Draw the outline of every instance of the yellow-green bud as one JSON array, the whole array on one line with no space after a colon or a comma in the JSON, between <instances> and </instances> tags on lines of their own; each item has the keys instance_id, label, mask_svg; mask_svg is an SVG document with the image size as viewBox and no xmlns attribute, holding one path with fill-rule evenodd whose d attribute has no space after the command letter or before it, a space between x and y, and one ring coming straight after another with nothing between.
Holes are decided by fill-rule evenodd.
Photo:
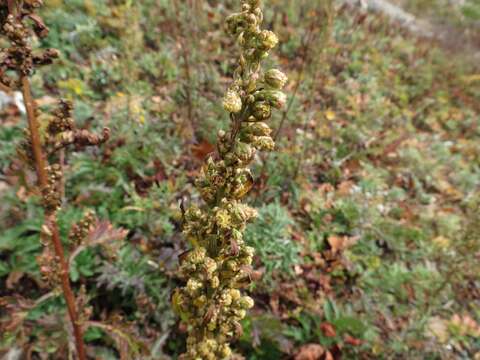
<instances>
[{"instance_id":1,"label":"yellow-green bud","mask_svg":"<svg viewBox=\"0 0 480 360\"><path fill-rule=\"evenodd\" d=\"M271 151L275 148L275 144L273 140L270 136L257 136L259 137L254 137L254 141L253 141L252 145L256 147L257 149L265 151Z\"/></svg>"},{"instance_id":2,"label":"yellow-green bud","mask_svg":"<svg viewBox=\"0 0 480 360\"><path fill-rule=\"evenodd\" d=\"M193 297L197 291L203 287L202 283L197 280L193 279L189 279L186 285L186 290L189 295Z\"/></svg>"},{"instance_id":3,"label":"yellow-green bud","mask_svg":"<svg viewBox=\"0 0 480 360\"><path fill-rule=\"evenodd\" d=\"M205 269L208 274L213 274L217 269L217 265L216 261L211 258L207 257L204 262Z\"/></svg>"},{"instance_id":4,"label":"yellow-green bud","mask_svg":"<svg viewBox=\"0 0 480 360\"><path fill-rule=\"evenodd\" d=\"M240 307L241 308L245 310L251 309L254 305L254 301L251 297L247 296L244 296L239 299L238 303Z\"/></svg>"},{"instance_id":5,"label":"yellow-green bud","mask_svg":"<svg viewBox=\"0 0 480 360\"><path fill-rule=\"evenodd\" d=\"M245 254L248 256L254 256L255 252L255 249L254 248L250 246L246 246L244 249Z\"/></svg>"},{"instance_id":6,"label":"yellow-green bud","mask_svg":"<svg viewBox=\"0 0 480 360\"><path fill-rule=\"evenodd\" d=\"M267 102L259 101L254 104L252 111L252 113L256 121L261 121L270 118L271 114L271 107Z\"/></svg>"},{"instance_id":7,"label":"yellow-green bud","mask_svg":"<svg viewBox=\"0 0 480 360\"><path fill-rule=\"evenodd\" d=\"M232 351L230 347L226 344L223 344L219 349L219 353L222 359L223 358L228 358L232 355Z\"/></svg>"},{"instance_id":8,"label":"yellow-green bud","mask_svg":"<svg viewBox=\"0 0 480 360\"><path fill-rule=\"evenodd\" d=\"M241 294L239 290L237 289L230 289L230 295L233 301L238 300L240 298Z\"/></svg>"},{"instance_id":9,"label":"yellow-green bud","mask_svg":"<svg viewBox=\"0 0 480 360\"><path fill-rule=\"evenodd\" d=\"M203 262L205 258L206 254L206 249L203 247L199 247L195 248L189 253L188 258L189 261L194 264L199 264Z\"/></svg>"},{"instance_id":10,"label":"yellow-green bud","mask_svg":"<svg viewBox=\"0 0 480 360\"><path fill-rule=\"evenodd\" d=\"M268 51L268 50L272 49L277 45L279 40L275 33L271 31L267 30L263 30L260 35L261 44L263 48Z\"/></svg>"},{"instance_id":11,"label":"yellow-green bud","mask_svg":"<svg viewBox=\"0 0 480 360\"><path fill-rule=\"evenodd\" d=\"M238 266L236 261L234 260L230 260L226 262L226 265L225 263L227 269L233 271L238 271Z\"/></svg>"},{"instance_id":12,"label":"yellow-green bud","mask_svg":"<svg viewBox=\"0 0 480 360\"><path fill-rule=\"evenodd\" d=\"M215 218L217 225L221 228L227 228L231 227L231 219L230 215L227 210L223 209L221 209L216 213Z\"/></svg>"},{"instance_id":13,"label":"yellow-green bud","mask_svg":"<svg viewBox=\"0 0 480 360\"><path fill-rule=\"evenodd\" d=\"M285 85L288 79L286 75L282 72L279 70L275 69L271 69L265 73L264 79L266 84L271 87L278 90L282 89Z\"/></svg>"},{"instance_id":14,"label":"yellow-green bud","mask_svg":"<svg viewBox=\"0 0 480 360\"><path fill-rule=\"evenodd\" d=\"M245 257L242 257L240 261L242 265L251 265L253 261L253 257L249 256Z\"/></svg>"},{"instance_id":15,"label":"yellow-green bud","mask_svg":"<svg viewBox=\"0 0 480 360\"><path fill-rule=\"evenodd\" d=\"M221 301L224 306L230 306L232 303L232 299L229 293L225 292L227 293L223 293L221 297Z\"/></svg>"},{"instance_id":16,"label":"yellow-green bud","mask_svg":"<svg viewBox=\"0 0 480 360\"><path fill-rule=\"evenodd\" d=\"M254 148L249 144L242 142L238 142L235 148L235 154L238 159L239 160L244 163L246 163L250 162L253 158L255 154L255 148Z\"/></svg>"},{"instance_id":17,"label":"yellow-green bud","mask_svg":"<svg viewBox=\"0 0 480 360\"><path fill-rule=\"evenodd\" d=\"M235 314L240 320L245 318L246 314L246 310L242 309L236 309L234 312Z\"/></svg>"},{"instance_id":18,"label":"yellow-green bud","mask_svg":"<svg viewBox=\"0 0 480 360\"><path fill-rule=\"evenodd\" d=\"M246 134L250 134L256 136L267 136L271 134L272 132L271 128L265 123L263 122L258 122L254 123L249 123L245 125L244 129L243 129Z\"/></svg>"},{"instance_id":19,"label":"yellow-green bud","mask_svg":"<svg viewBox=\"0 0 480 360\"><path fill-rule=\"evenodd\" d=\"M237 113L241 111L242 107L242 101L240 95L235 91L231 89L227 91L225 96L223 100L223 106L226 111L232 113Z\"/></svg>"},{"instance_id":20,"label":"yellow-green bud","mask_svg":"<svg viewBox=\"0 0 480 360\"><path fill-rule=\"evenodd\" d=\"M287 99L285 94L282 91L278 90L261 90L263 91L258 91L255 95L255 97L259 100L265 100L272 106L279 109L283 107L286 103Z\"/></svg>"},{"instance_id":21,"label":"yellow-green bud","mask_svg":"<svg viewBox=\"0 0 480 360\"><path fill-rule=\"evenodd\" d=\"M194 301L194 305L199 308L201 308L205 306L207 302L207 299L205 295L201 295L201 296L196 298Z\"/></svg>"},{"instance_id":22,"label":"yellow-green bud","mask_svg":"<svg viewBox=\"0 0 480 360\"><path fill-rule=\"evenodd\" d=\"M210 280L210 284L213 289L219 288L217 287L220 285L220 281L218 277L216 276L215 276Z\"/></svg>"}]
</instances>

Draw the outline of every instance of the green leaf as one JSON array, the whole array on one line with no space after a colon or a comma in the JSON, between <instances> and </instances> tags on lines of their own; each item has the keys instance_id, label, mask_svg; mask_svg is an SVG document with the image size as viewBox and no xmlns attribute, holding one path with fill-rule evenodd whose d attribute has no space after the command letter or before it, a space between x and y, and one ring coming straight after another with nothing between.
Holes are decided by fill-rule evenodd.
<instances>
[{"instance_id":1,"label":"green leaf","mask_svg":"<svg viewBox=\"0 0 480 360\"><path fill-rule=\"evenodd\" d=\"M342 316L331 322L335 327L338 333L342 334L346 332L350 333L356 336L361 336L365 331L367 327L365 326L363 322L356 318L349 316Z\"/></svg>"},{"instance_id":2,"label":"green leaf","mask_svg":"<svg viewBox=\"0 0 480 360\"><path fill-rule=\"evenodd\" d=\"M91 342L102 338L104 334L102 330L100 328L96 327L91 327L89 328L88 328L84 335L84 340L87 342Z\"/></svg>"},{"instance_id":3,"label":"green leaf","mask_svg":"<svg viewBox=\"0 0 480 360\"><path fill-rule=\"evenodd\" d=\"M332 299L328 298L324 305L324 311L325 317L327 321L332 322L338 317L338 309L335 303Z\"/></svg>"}]
</instances>

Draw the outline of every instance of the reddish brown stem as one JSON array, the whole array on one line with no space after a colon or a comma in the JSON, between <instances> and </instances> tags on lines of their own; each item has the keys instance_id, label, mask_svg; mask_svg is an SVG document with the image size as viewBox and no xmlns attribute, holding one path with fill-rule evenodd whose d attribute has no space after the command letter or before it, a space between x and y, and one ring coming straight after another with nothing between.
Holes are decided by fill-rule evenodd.
<instances>
[{"instance_id":1,"label":"reddish brown stem","mask_svg":"<svg viewBox=\"0 0 480 360\"><path fill-rule=\"evenodd\" d=\"M60 265L60 275L62 288L73 330L78 358L80 360L87 360L83 339L83 333L81 325L79 321L74 294L70 285L69 272L69 268L65 258L64 250L61 242L59 230L55 214L45 214L45 223L49 229L52 235L51 237L55 253ZM27 76L21 74L21 88L25 105L30 133L30 138L38 180L38 184L41 190L48 185L48 175L47 171L48 161L44 155L42 145L40 140L39 125L36 116L35 106L31 91L30 83ZM8 0L7 3L9 12L14 16L16 12L15 5L15 0Z\"/></svg>"},{"instance_id":2,"label":"reddish brown stem","mask_svg":"<svg viewBox=\"0 0 480 360\"><path fill-rule=\"evenodd\" d=\"M66 261L63 247L61 241L56 216L54 215L46 215L45 221L52 234L52 240L56 256L58 259L61 271L60 275L61 279L61 284L69 315L72 325L79 360L87 360L83 340L83 333L81 325L78 320L78 317L74 295L70 285L68 265ZM42 189L48 185L48 177L47 170L48 162L43 153L42 145L40 140L39 127L35 112L35 107L31 92L29 80L27 76L22 76L21 80L23 97L26 109L31 141L32 149L36 166L39 187Z\"/></svg>"}]
</instances>

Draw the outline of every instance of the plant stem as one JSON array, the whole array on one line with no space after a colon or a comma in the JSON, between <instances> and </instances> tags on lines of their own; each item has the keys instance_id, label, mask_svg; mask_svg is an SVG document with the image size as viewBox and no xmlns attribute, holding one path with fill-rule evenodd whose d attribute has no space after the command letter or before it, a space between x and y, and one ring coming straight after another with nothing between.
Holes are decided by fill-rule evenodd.
<instances>
[{"instance_id":1,"label":"plant stem","mask_svg":"<svg viewBox=\"0 0 480 360\"><path fill-rule=\"evenodd\" d=\"M79 322L74 295L70 285L68 265L65 259L64 250L61 241L56 217L54 213L51 215L45 215L45 221L52 235L51 237L55 253L60 265L60 270L61 284L73 330L79 360L86 360L86 355L83 340L83 334L81 326ZM44 155L40 139L39 129L39 125L36 117L34 101L32 97L29 80L27 76L21 76L22 93L26 109L31 141L32 149L36 166L36 170L38 178L38 184L41 189L45 188L48 184L48 177L47 170L48 162Z\"/></svg>"}]
</instances>

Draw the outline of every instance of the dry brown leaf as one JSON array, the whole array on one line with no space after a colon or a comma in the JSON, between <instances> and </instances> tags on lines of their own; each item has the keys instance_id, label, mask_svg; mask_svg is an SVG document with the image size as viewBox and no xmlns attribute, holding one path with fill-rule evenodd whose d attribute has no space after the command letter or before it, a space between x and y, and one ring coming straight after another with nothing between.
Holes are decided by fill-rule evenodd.
<instances>
[{"instance_id":1,"label":"dry brown leaf","mask_svg":"<svg viewBox=\"0 0 480 360\"><path fill-rule=\"evenodd\" d=\"M334 337L336 336L336 332L334 326L331 324L327 322L325 322L320 325L320 328L323 334L327 337Z\"/></svg>"},{"instance_id":2,"label":"dry brown leaf","mask_svg":"<svg viewBox=\"0 0 480 360\"><path fill-rule=\"evenodd\" d=\"M338 251L342 251L352 246L357 242L359 238L357 235L357 237L339 236L332 235L328 237L328 242L330 246L332 251L335 255Z\"/></svg>"},{"instance_id":3,"label":"dry brown leaf","mask_svg":"<svg viewBox=\"0 0 480 360\"><path fill-rule=\"evenodd\" d=\"M319 360L324 355L325 351L325 350L321 345L317 344L307 344L300 347L299 351L295 357L294 359L297 360Z\"/></svg>"}]
</instances>

